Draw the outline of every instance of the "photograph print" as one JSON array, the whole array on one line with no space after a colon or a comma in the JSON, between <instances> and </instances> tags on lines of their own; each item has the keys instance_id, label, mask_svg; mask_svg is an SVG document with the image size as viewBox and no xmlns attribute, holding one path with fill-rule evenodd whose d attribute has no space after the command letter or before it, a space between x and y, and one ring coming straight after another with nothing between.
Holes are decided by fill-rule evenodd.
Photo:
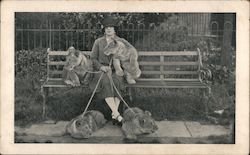
<instances>
[{"instance_id":1,"label":"photograph print","mask_svg":"<svg viewBox=\"0 0 250 155\"><path fill-rule=\"evenodd\" d=\"M236 13L215 13L183 13L143 12L137 13L127 12L15 12L15 66L14 143L74 143L105 144L213 144L235 144L235 102L236 34Z\"/></svg>"}]
</instances>

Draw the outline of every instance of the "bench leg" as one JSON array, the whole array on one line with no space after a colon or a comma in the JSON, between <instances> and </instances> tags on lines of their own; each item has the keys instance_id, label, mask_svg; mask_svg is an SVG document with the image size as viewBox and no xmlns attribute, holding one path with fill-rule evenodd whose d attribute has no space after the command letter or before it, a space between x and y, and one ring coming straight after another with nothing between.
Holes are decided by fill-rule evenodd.
<instances>
[{"instance_id":1,"label":"bench leg","mask_svg":"<svg viewBox=\"0 0 250 155\"><path fill-rule=\"evenodd\" d=\"M207 93L207 89L204 89L203 92L203 102L205 109L205 115L208 116L208 99L209 99L207 95L209 95Z\"/></svg>"},{"instance_id":2,"label":"bench leg","mask_svg":"<svg viewBox=\"0 0 250 155\"><path fill-rule=\"evenodd\" d=\"M209 113L209 102L211 98L211 88L206 88L208 89L204 89L203 92L203 100L204 98L203 102L205 106L205 113L207 117Z\"/></svg>"},{"instance_id":3,"label":"bench leg","mask_svg":"<svg viewBox=\"0 0 250 155\"><path fill-rule=\"evenodd\" d=\"M46 117L46 102L48 94L48 90L49 91L47 88L41 87L41 94L43 99L42 104L42 118L45 119L46 119L47 115Z\"/></svg>"},{"instance_id":4,"label":"bench leg","mask_svg":"<svg viewBox=\"0 0 250 155\"><path fill-rule=\"evenodd\" d=\"M132 102L134 99L134 91L132 87L130 87L128 88L129 100Z\"/></svg>"}]
</instances>

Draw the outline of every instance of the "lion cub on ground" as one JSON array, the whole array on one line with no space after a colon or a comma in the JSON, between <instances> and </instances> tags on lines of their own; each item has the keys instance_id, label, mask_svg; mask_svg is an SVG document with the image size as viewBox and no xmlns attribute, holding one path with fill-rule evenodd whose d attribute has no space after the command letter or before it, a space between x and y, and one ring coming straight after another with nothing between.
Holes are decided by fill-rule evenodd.
<instances>
[{"instance_id":1,"label":"lion cub on ground","mask_svg":"<svg viewBox=\"0 0 250 155\"><path fill-rule=\"evenodd\" d=\"M154 133L158 128L154 120L151 116L151 113L148 111L144 111L139 108L135 107L127 109L126 109L123 114L124 122L123 120L122 130L125 135L125 139L131 140L135 140L137 139L137 135Z\"/></svg>"},{"instance_id":2,"label":"lion cub on ground","mask_svg":"<svg viewBox=\"0 0 250 155\"><path fill-rule=\"evenodd\" d=\"M84 138L89 138L92 134L93 133L104 126L107 121L104 117L104 116L101 112L94 110L89 110L91 111L87 111L85 115L82 118L82 115L78 116L70 121L67 125L66 128L66 133L70 134L73 138L81 139Z\"/></svg>"}]
</instances>

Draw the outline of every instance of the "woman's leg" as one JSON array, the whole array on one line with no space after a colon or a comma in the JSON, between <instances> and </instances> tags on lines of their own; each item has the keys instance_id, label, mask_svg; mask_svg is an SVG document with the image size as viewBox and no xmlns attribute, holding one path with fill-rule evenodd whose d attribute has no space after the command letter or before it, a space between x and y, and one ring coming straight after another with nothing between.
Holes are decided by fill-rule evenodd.
<instances>
[{"instance_id":1,"label":"woman's leg","mask_svg":"<svg viewBox=\"0 0 250 155\"><path fill-rule=\"evenodd\" d=\"M114 98L117 110L119 109L120 102L121 100L117 97ZM121 116L120 115L117 119L119 122L123 120L123 117Z\"/></svg>"},{"instance_id":2,"label":"woman's leg","mask_svg":"<svg viewBox=\"0 0 250 155\"><path fill-rule=\"evenodd\" d=\"M120 100L121 99L112 97L109 97L105 98L105 100L106 102L110 108L112 112L112 119L116 119L120 122L121 122L123 118L121 117L119 112L118 110L120 102Z\"/></svg>"},{"instance_id":3,"label":"woman's leg","mask_svg":"<svg viewBox=\"0 0 250 155\"><path fill-rule=\"evenodd\" d=\"M120 100L118 97L116 97L114 98L117 109L119 108Z\"/></svg>"}]
</instances>

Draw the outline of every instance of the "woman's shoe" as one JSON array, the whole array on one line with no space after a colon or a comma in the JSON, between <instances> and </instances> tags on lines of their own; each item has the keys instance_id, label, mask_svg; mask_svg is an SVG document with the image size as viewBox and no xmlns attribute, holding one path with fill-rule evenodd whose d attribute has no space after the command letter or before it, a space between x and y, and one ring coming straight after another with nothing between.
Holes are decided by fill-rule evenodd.
<instances>
[{"instance_id":1,"label":"woman's shoe","mask_svg":"<svg viewBox=\"0 0 250 155\"><path fill-rule=\"evenodd\" d=\"M112 123L113 125L122 126L123 118L123 117L119 115L120 116L118 116L114 119L113 117L112 119Z\"/></svg>"},{"instance_id":2,"label":"woman's shoe","mask_svg":"<svg viewBox=\"0 0 250 155\"><path fill-rule=\"evenodd\" d=\"M120 123L118 120L112 119L112 124L115 125L116 125L121 127L122 125L122 120Z\"/></svg>"}]
</instances>

